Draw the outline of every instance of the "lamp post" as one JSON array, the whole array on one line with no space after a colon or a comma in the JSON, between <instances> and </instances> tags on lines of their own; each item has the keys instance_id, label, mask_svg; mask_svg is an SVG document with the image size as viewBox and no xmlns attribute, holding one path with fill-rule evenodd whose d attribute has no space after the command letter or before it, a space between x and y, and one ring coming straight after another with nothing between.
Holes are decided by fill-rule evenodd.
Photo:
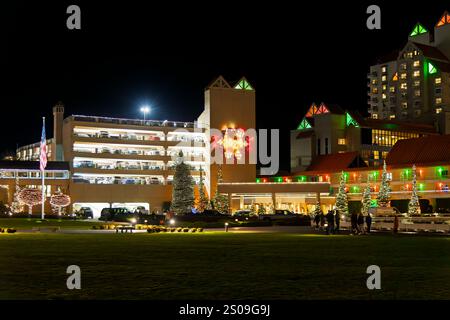
<instances>
[{"instance_id":1,"label":"lamp post","mask_svg":"<svg viewBox=\"0 0 450 320\"><path fill-rule=\"evenodd\" d=\"M143 112L144 116L144 122L146 119L146 114L150 112L150 107L146 106L144 106L140 108L140 111Z\"/></svg>"}]
</instances>

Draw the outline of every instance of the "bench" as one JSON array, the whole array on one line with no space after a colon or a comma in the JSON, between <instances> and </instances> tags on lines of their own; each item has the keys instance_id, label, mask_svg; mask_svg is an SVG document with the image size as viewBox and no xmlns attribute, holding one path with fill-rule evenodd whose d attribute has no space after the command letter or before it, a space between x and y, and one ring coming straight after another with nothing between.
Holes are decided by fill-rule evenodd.
<instances>
[{"instance_id":1,"label":"bench","mask_svg":"<svg viewBox=\"0 0 450 320\"><path fill-rule=\"evenodd\" d=\"M116 233L119 233L119 230L122 234L124 231L126 234L129 230L131 234L132 233L134 232L132 231L136 228L133 226L116 226L115 231L116 229Z\"/></svg>"}]
</instances>

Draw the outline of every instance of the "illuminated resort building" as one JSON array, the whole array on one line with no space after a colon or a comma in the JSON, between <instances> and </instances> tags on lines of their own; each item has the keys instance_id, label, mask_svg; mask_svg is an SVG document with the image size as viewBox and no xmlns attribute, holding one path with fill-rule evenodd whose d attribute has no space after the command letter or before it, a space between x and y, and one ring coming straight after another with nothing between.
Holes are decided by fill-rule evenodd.
<instances>
[{"instance_id":1,"label":"illuminated resort building","mask_svg":"<svg viewBox=\"0 0 450 320\"><path fill-rule=\"evenodd\" d=\"M62 189L71 195L74 210L84 206L91 207L97 217L102 208L127 206L131 209L141 206L156 212L167 210L172 196L172 184L174 172L174 162L182 151L184 160L191 168L191 174L195 182L199 183L200 170L203 171L204 181L208 194L212 195L216 188L217 165L211 163L209 155L212 151L209 141L215 137L211 129L216 128L220 130L255 127L255 93L250 83L244 77L232 86L221 76L209 85L205 92L205 109L195 122L125 119L97 116L72 115L65 118L63 104L58 104L53 108L54 122L53 138L48 140L48 157L51 161L65 161L70 169L70 180L67 176L68 183ZM227 181L254 181L256 176L256 164L237 165L232 163L223 165L223 175ZM19 148L17 152L17 159L25 161L39 160L39 143ZM7 194L3 196L5 202L12 202L14 188L9 188ZM4 186L13 184L12 178L4 177ZM46 192L50 194L57 189L48 184ZM30 185L26 180L19 179L21 184ZM222 143L222 137L217 137L217 142ZM35 172L36 179L40 177L40 172ZM247 153L240 156L248 157Z\"/></svg>"},{"instance_id":2,"label":"illuminated resort building","mask_svg":"<svg viewBox=\"0 0 450 320\"><path fill-rule=\"evenodd\" d=\"M355 151L360 155L355 161L360 161L359 166L380 166L394 144L399 140L439 134L432 125L393 120L384 120L364 118L356 112L347 111L336 105L322 103L318 105L313 103L308 110L296 129L291 131L291 172L306 170L317 156Z\"/></svg>"},{"instance_id":3,"label":"illuminated resort building","mask_svg":"<svg viewBox=\"0 0 450 320\"><path fill-rule=\"evenodd\" d=\"M450 134L450 14L445 12L437 22L433 30L418 22L410 32L406 45L400 50L378 60L376 64L371 66L368 76L368 98L369 112L374 119L418 120L425 123L433 124L442 134Z\"/></svg>"}]
</instances>

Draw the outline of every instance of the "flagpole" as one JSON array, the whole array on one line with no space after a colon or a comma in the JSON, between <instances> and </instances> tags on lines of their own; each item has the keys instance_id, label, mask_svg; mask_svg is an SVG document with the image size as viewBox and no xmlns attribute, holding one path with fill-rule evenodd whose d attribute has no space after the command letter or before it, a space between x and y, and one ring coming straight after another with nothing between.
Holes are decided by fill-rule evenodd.
<instances>
[{"instance_id":1,"label":"flagpole","mask_svg":"<svg viewBox=\"0 0 450 320\"><path fill-rule=\"evenodd\" d=\"M42 197L41 202L42 200L41 209L41 220L44 220L45 215L44 211L45 199L45 192L44 188L45 186L45 170L44 168L41 172L42 183L41 190ZM45 127L45 117L43 117L43 127Z\"/></svg>"}]
</instances>

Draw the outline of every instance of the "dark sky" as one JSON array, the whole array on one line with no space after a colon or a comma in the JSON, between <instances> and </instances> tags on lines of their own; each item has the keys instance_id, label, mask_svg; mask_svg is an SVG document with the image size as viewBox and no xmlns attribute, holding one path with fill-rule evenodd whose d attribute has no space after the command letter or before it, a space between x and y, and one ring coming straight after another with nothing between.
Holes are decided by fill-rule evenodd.
<instances>
[{"instance_id":1,"label":"dark sky","mask_svg":"<svg viewBox=\"0 0 450 320\"><path fill-rule=\"evenodd\" d=\"M295 128L312 101L333 103L365 113L367 108L367 74L371 63L379 56L403 46L411 29L418 20L431 30L445 9L450 9L450 3L442 1L431 1L417 5L409 1L381 2L315 1L311 3L287 1L268 2L256 1L213 2L209 1L164 1L164 5L149 1L122 1L118 3L74 0L69 2L59 1L52 4L41 1L26 2L3 7L2 11L6 34L6 57L1 59L2 93L1 97L3 121L0 150L14 150L16 146L39 141L42 115L48 117L47 132L51 136L51 107L59 100L64 102L67 114L79 114L139 118L139 106L145 102L154 107L151 118L187 121L193 121L203 109L203 90L212 79L221 74L231 82L245 75L257 90L257 124L259 128L278 128L282 130L281 145L282 169L289 168L289 130ZM71 4L79 4L82 12L82 31L71 31L66 28L66 7ZM366 28L366 7L371 4L379 4L382 11L382 30L373 31Z\"/></svg>"}]
</instances>

